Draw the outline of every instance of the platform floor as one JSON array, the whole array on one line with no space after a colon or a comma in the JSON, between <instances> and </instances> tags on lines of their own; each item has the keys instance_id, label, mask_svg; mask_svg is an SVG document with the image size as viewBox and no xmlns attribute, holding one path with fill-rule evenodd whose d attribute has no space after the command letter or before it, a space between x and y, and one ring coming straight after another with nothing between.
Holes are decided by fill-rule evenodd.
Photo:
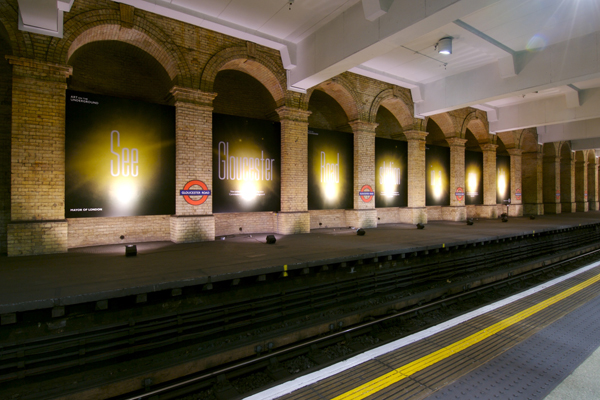
<instances>
[{"instance_id":1,"label":"platform floor","mask_svg":"<svg viewBox=\"0 0 600 400\"><path fill-rule=\"evenodd\" d=\"M477 220L471 227L462 222L430 221L422 231L408 224L388 224L366 230L366 236L357 236L354 229L319 229L307 234L282 236L276 234L277 242L271 246L265 243L266 234L239 235L212 242L177 244L169 242L137 243L138 256L126 258L124 244L71 249L68 253L36 256L12 257L0 256L0 314L4 314L102 300L163 290L283 271L285 265L290 270L368 257L384 256L388 254L413 251L430 247L449 246L546 231L600 222L600 211L589 212L539 216L534 220L512 217L506 224L498 220Z\"/></svg>"},{"instance_id":2,"label":"platform floor","mask_svg":"<svg viewBox=\"0 0 600 400\"><path fill-rule=\"evenodd\" d=\"M486 306L415 334L384 345L323 369L249 397L246 400L291 399L305 400L412 399L444 400L453 399L543 399L564 381L551 398L598 399L597 384L585 384L582 370L566 379L600 344L600 261L586 267L503 300ZM579 379L583 387L573 388L570 380ZM597 370L590 378L597 381ZM575 389L581 398L570 391Z\"/></svg>"}]
</instances>

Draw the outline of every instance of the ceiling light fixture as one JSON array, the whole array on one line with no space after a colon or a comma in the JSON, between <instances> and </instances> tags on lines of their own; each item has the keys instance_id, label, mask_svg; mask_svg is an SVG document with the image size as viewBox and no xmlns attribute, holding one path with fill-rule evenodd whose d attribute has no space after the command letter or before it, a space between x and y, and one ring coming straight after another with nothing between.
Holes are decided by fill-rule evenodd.
<instances>
[{"instance_id":1,"label":"ceiling light fixture","mask_svg":"<svg viewBox=\"0 0 600 400\"><path fill-rule=\"evenodd\" d=\"M452 54L452 37L444 37L437 42L439 43L436 43L435 48L438 52L440 54L448 55Z\"/></svg>"}]
</instances>

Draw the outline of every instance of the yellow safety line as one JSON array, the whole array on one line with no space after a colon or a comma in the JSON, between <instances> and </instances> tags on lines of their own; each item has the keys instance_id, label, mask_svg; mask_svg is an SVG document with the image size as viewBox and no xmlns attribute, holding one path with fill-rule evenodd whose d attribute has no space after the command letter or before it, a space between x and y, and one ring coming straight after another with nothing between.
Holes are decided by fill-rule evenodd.
<instances>
[{"instance_id":1,"label":"yellow safety line","mask_svg":"<svg viewBox=\"0 0 600 400\"><path fill-rule=\"evenodd\" d=\"M599 281L600 281L600 274L567 290L518 313L471 335L446 347L414 361L366 383L331 400L354 400L363 399L400 381L405 378L474 345L495 334L525 319Z\"/></svg>"}]
</instances>

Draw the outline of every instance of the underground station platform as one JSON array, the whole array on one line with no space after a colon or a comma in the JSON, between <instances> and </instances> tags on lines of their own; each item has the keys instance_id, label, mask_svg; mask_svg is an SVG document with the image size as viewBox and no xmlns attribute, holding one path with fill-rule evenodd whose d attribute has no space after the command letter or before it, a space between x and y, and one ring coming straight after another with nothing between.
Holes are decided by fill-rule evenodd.
<instances>
[{"instance_id":1,"label":"underground station platform","mask_svg":"<svg viewBox=\"0 0 600 400\"><path fill-rule=\"evenodd\" d=\"M108 300L125 296L136 296L140 299L153 292L169 290L176 294L186 287L202 285L207 290L216 282L231 281L234 285L242 279L259 281L269 274L310 273L311 268L321 268L326 265L360 263L365 259L371 260L406 254L434 251L442 249L562 230L600 223L600 211L537 216L534 220L527 217L511 217L505 224L499 219L489 220L481 219L468 226L465 222L431 221L422 229L406 224L388 224L365 230L365 235L358 235L355 228L333 228L314 230L308 234L283 236L275 234L276 242L267 245L267 234L247 234L217 238L214 242L175 244L168 242L136 243L136 256L126 256L127 245L123 244L70 249L69 253L18 257L1 256L0 309L3 325L14 322L16 313L49 308L60 314L60 307L95 301L100 309L106 307Z\"/></svg>"},{"instance_id":2,"label":"underground station platform","mask_svg":"<svg viewBox=\"0 0 600 400\"><path fill-rule=\"evenodd\" d=\"M132 398L127 393L154 388L192 373L199 373L236 360L261 357L256 343L272 344L277 351L306 338L331 338L328 334L392 311L442 297L469 291L472 287L455 274L458 269L490 268L495 263L500 270L474 277L482 287L488 280L506 277L511 257L530 257L540 248L545 248L546 260L563 257L561 252L579 253L600 248L600 211L589 212L489 220L474 220L472 226L464 222L432 221L422 228L406 224L390 224L364 230L363 236L353 227L319 229L305 235L275 236L275 243L267 243L267 233L218 237L212 242L177 244L166 242L134 243L71 249L68 253L25 257L1 257L0 306L2 325L0 332L0 393L25 399ZM425 339L441 348L454 345L450 339L467 340L485 326L473 325L473 320L466 325L457 326L447 339ZM357 385L339 386L333 375L325 395L353 398L356 387L371 387L368 380ZM394 384L376 398L410 398L412 389ZM418 399L440 389L451 376L429 372L436 385L425 385L430 391L419 391ZM525 319L525 333L516 335L507 330L499 338L530 336L545 326ZM283 391L292 398L320 398L313 386L295 392ZM510 267L516 273L538 273L533 264L547 264L532 257L530 264ZM330 313L318 303L328 304L332 302L349 308L348 314ZM406 361L402 355L390 374L407 362L428 364L419 357ZM548 308L548 322L555 321L566 313ZM214 391L216 400L241 398L240 393L233 395ZM584 304L596 294L596 281L585 292ZM380 294L392 296L389 303L377 303ZM538 301L525 299L523 307L535 306ZM499 342L497 355L509 346ZM451 350L444 365L453 365ZM277 314L290 319L279 325ZM366 308L353 308L357 298ZM578 364L583 356L579 352L572 364ZM261 391L251 398L268 398ZM480 316L496 321L500 315ZM469 363L478 358L477 354L463 361ZM593 276L600 273L598 262ZM587 355L598 345L591 345ZM412 379L402 383L416 384Z\"/></svg>"}]
</instances>

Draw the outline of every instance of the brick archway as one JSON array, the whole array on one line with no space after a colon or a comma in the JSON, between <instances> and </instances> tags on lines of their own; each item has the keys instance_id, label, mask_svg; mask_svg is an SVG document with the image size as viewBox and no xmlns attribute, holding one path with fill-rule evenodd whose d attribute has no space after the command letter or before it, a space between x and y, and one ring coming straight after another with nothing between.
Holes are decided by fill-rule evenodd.
<instances>
[{"instance_id":1,"label":"brick archway","mask_svg":"<svg viewBox=\"0 0 600 400\"><path fill-rule=\"evenodd\" d=\"M460 132L461 138L465 138L467 129L473 134L479 143L487 143L490 141L489 134L489 130L488 125L487 116L484 111L478 110L474 110L467 115L463 121Z\"/></svg>"},{"instance_id":2,"label":"brick archway","mask_svg":"<svg viewBox=\"0 0 600 400\"><path fill-rule=\"evenodd\" d=\"M333 98L342 108L346 114L348 121L353 121L360 120L363 113L359 105L358 97L345 80L338 76L330 80L324 82L311 89L307 94L307 105L310 100L310 97L315 90L320 90Z\"/></svg>"},{"instance_id":3,"label":"brick archway","mask_svg":"<svg viewBox=\"0 0 600 400\"><path fill-rule=\"evenodd\" d=\"M433 115L426 119L425 129L430 120L433 120L439 127L444 134L445 137L447 138L455 136L457 132L461 132L460 131L454 122L453 117L452 119L448 112L444 113Z\"/></svg>"},{"instance_id":4,"label":"brick archway","mask_svg":"<svg viewBox=\"0 0 600 400\"><path fill-rule=\"evenodd\" d=\"M87 44L98 41L102 41L113 40L128 43L140 48L152 56L161 64L173 81L179 74L178 64L172 56L161 46L154 40L143 33L134 29L123 30L120 25L102 25L88 29L74 39L66 52L65 60L68 61L77 50Z\"/></svg>"},{"instance_id":5,"label":"brick archway","mask_svg":"<svg viewBox=\"0 0 600 400\"><path fill-rule=\"evenodd\" d=\"M399 98L393 89L386 89L378 94L372 103L369 113L369 122L374 123L376 122L377 113L382 105L395 116L404 131L413 129L414 123L414 118L412 110L410 99L404 96Z\"/></svg>"},{"instance_id":6,"label":"brick archway","mask_svg":"<svg viewBox=\"0 0 600 400\"><path fill-rule=\"evenodd\" d=\"M200 89L205 92L213 92L215 79L218 73L223 70L236 70L247 74L258 80L271 94L277 106L282 106L285 102L285 83L283 70L272 60L258 52L250 54L248 47L237 47L225 49L214 55L209 61L202 72L200 84Z\"/></svg>"}]
</instances>

